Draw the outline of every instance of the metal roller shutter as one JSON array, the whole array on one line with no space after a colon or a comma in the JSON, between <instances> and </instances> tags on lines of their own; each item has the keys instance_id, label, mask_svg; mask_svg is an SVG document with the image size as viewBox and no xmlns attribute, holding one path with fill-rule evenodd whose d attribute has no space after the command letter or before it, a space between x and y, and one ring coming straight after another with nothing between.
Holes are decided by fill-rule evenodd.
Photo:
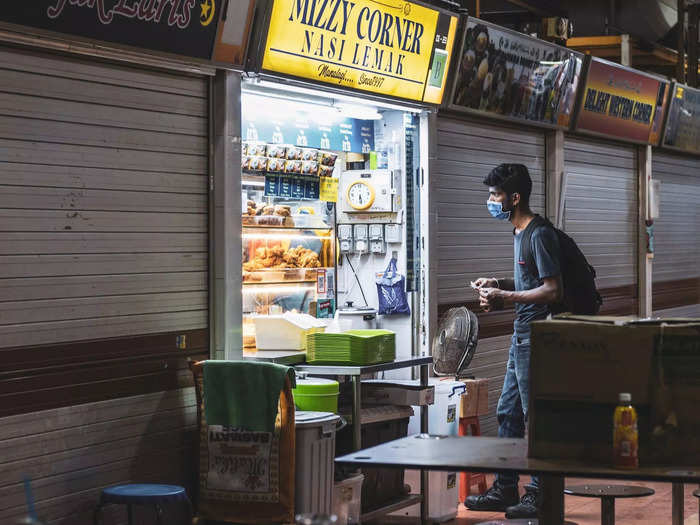
<instances>
[{"instance_id":1,"label":"metal roller shutter","mask_svg":"<svg viewBox=\"0 0 700 525\"><path fill-rule=\"evenodd\" d=\"M573 237L597 272L597 285L604 298L603 312L613 314L636 314L637 252L637 220L638 206L636 146L632 146L589 139L567 136L565 143L566 200L564 216L564 230Z\"/></svg>"},{"instance_id":2,"label":"metal roller shutter","mask_svg":"<svg viewBox=\"0 0 700 525\"><path fill-rule=\"evenodd\" d=\"M654 256L652 268L653 297L652 304L655 315L681 316L700 316L700 268L697 261L700 256L700 167L700 159L673 153L654 150L652 158L652 177L661 181L660 210L660 217L654 221Z\"/></svg>"},{"instance_id":3,"label":"metal roller shutter","mask_svg":"<svg viewBox=\"0 0 700 525\"><path fill-rule=\"evenodd\" d=\"M434 173L437 179L437 193L438 211L438 288L437 297L441 313L450 305L463 304L478 312L477 296L469 286L470 281L482 276L513 275L513 236L511 223L495 220L489 216L485 204L489 194L482 180L494 166L504 162L521 163L527 166L533 181L531 205L534 211L544 215L545 205L545 137L543 132L528 128L452 119L440 116L438 120L438 156ZM468 371L477 377L489 379L489 415L481 420L482 434L495 435L497 427L495 408L503 384L512 330L513 310L488 314L479 313L481 336L478 350Z\"/></svg>"},{"instance_id":4,"label":"metal roller shutter","mask_svg":"<svg viewBox=\"0 0 700 525\"><path fill-rule=\"evenodd\" d=\"M3 175L0 190L0 348L206 328L208 321L207 275L208 225L208 118L207 80L202 79L0 48L0 161Z\"/></svg>"}]
</instances>

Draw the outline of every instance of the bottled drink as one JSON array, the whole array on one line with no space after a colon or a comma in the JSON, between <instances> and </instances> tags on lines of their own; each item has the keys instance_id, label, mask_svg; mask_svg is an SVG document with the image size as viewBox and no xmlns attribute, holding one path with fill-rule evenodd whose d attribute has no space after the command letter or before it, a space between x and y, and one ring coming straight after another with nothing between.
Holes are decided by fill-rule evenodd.
<instances>
[{"instance_id":1,"label":"bottled drink","mask_svg":"<svg viewBox=\"0 0 700 525\"><path fill-rule=\"evenodd\" d=\"M616 408L614 414L614 428L613 435L614 457L614 466L617 468L633 469L638 467L638 439L637 416L636 412L631 403L631 394L627 393L619 393L619 404Z\"/></svg>"}]
</instances>

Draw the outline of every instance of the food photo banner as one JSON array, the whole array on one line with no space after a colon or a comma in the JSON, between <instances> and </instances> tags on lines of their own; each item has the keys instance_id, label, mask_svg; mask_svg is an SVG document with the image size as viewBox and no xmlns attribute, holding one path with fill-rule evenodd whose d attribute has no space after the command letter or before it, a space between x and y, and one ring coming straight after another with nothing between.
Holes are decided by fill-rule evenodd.
<instances>
[{"instance_id":1,"label":"food photo banner","mask_svg":"<svg viewBox=\"0 0 700 525\"><path fill-rule=\"evenodd\" d=\"M593 57L590 64L576 124L576 131L639 143L657 145L661 135L664 113L669 93L669 83L659 78Z\"/></svg>"},{"instance_id":2,"label":"food photo banner","mask_svg":"<svg viewBox=\"0 0 700 525\"><path fill-rule=\"evenodd\" d=\"M463 38L462 46L456 65L457 69L453 86L449 109L462 112L475 112L518 121L568 128L572 117L583 64L583 55L561 47L470 17Z\"/></svg>"},{"instance_id":3,"label":"food photo banner","mask_svg":"<svg viewBox=\"0 0 700 525\"><path fill-rule=\"evenodd\" d=\"M340 87L434 104L441 104L457 28L457 17L417 3L394 0L273 0L262 65L263 71L278 73Z\"/></svg>"},{"instance_id":4,"label":"food photo banner","mask_svg":"<svg viewBox=\"0 0 700 525\"><path fill-rule=\"evenodd\" d=\"M676 83L670 103L666 127L662 146L689 153L700 154L700 90Z\"/></svg>"},{"instance_id":5,"label":"food photo banner","mask_svg":"<svg viewBox=\"0 0 700 525\"><path fill-rule=\"evenodd\" d=\"M217 32L220 2L213 0L140 0L21 0L4 2L0 14L1 21L73 35L204 59L210 59Z\"/></svg>"}]
</instances>

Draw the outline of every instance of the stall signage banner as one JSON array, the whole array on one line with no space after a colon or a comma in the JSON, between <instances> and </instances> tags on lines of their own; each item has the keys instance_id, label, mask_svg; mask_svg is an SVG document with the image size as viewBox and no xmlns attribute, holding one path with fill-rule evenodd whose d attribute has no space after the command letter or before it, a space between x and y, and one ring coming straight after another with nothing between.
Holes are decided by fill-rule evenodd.
<instances>
[{"instance_id":1,"label":"stall signage banner","mask_svg":"<svg viewBox=\"0 0 700 525\"><path fill-rule=\"evenodd\" d=\"M481 112L486 114L568 128L572 117L583 63L583 55L555 45L473 18L469 18L456 74L450 109L460 111Z\"/></svg>"},{"instance_id":2,"label":"stall signage banner","mask_svg":"<svg viewBox=\"0 0 700 525\"><path fill-rule=\"evenodd\" d=\"M278 99L246 94L244 99L242 117L243 140L255 142L259 141L276 144L292 144L297 146L317 148L327 150L360 153L371 153L375 146L374 121L350 118L342 115L335 109L322 106L313 106L309 104L299 104Z\"/></svg>"},{"instance_id":3,"label":"stall signage banner","mask_svg":"<svg viewBox=\"0 0 700 525\"><path fill-rule=\"evenodd\" d=\"M667 82L645 74L594 58L591 62L576 127L579 131L642 143L658 144L663 120L665 103L668 98L669 86Z\"/></svg>"},{"instance_id":4,"label":"stall signage banner","mask_svg":"<svg viewBox=\"0 0 700 525\"><path fill-rule=\"evenodd\" d=\"M224 0L23 0L4 3L0 15L1 21L73 35L199 58L210 59L217 30L220 3Z\"/></svg>"},{"instance_id":5,"label":"stall signage banner","mask_svg":"<svg viewBox=\"0 0 700 525\"><path fill-rule=\"evenodd\" d=\"M263 70L280 73L342 87L430 103L439 104L442 98L457 27L457 18L434 9L410 2L395 0L274 0L262 64Z\"/></svg>"},{"instance_id":6,"label":"stall signage banner","mask_svg":"<svg viewBox=\"0 0 700 525\"><path fill-rule=\"evenodd\" d=\"M674 89L674 94L670 103L669 112L664 139L663 146L674 148L691 153L700 154L700 90L677 84Z\"/></svg>"}]
</instances>

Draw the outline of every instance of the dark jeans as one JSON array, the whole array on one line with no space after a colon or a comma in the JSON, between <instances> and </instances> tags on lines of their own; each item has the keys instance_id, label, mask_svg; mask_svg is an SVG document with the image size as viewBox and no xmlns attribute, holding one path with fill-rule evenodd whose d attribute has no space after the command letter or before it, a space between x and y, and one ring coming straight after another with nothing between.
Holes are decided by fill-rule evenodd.
<instances>
[{"instance_id":1,"label":"dark jeans","mask_svg":"<svg viewBox=\"0 0 700 525\"><path fill-rule=\"evenodd\" d=\"M504 383L497 407L498 437L517 438L524 438L528 414L530 347L530 334L529 330L516 330L512 337ZM519 479L518 474L505 473L496 475L496 484L502 487L517 486ZM532 485L537 488L539 484L539 478L532 475Z\"/></svg>"}]
</instances>

